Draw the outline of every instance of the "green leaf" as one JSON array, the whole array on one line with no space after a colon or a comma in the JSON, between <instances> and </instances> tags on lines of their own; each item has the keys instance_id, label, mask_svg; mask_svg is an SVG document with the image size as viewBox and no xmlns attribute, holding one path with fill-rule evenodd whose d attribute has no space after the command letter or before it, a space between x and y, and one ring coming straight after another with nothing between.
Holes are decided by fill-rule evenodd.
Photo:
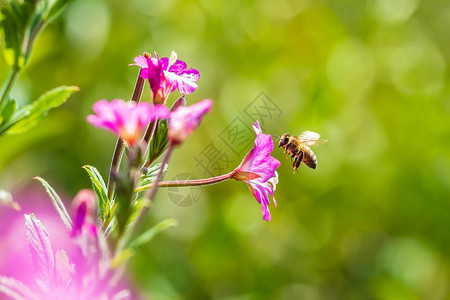
<instances>
[{"instance_id":1,"label":"green leaf","mask_svg":"<svg viewBox=\"0 0 450 300\"><path fill-rule=\"evenodd\" d=\"M162 164L158 164L147 170L147 173L144 173L141 178L139 182L134 190L135 193L143 191L150 188L152 183L156 178L158 174ZM162 176L163 175L164 176L168 168L168 164L167 163L164 167Z\"/></svg>"},{"instance_id":2,"label":"green leaf","mask_svg":"<svg viewBox=\"0 0 450 300\"><path fill-rule=\"evenodd\" d=\"M2 19L0 25L2 38L4 42L2 46L6 61L11 67L15 66L21 68L24 64L24 52L29 47L23 47L24 43L32 43L27 35L29 32L28 27L33 17L38 1L28 1L10 0L6 5L2 6L1 11Z\"/></svg>"},{"instance_id":3,"label":"green leaf","mask_svg":"<svg viewBox=\"0 0 450 300\"><path fill-rule=\"evenodd\" d=\"M168 144L168 140L167 136L168 130L167 120L162 119L164 120L159 120L158 124L157 122L157 127L151 141L150 140L149 149L149 155L148 159L150 162L154 162L165 150L166 149Z\"/></svg>"},{"instance_id":4,"label":"green leaf","mask_svg":"<svg viewBox=\"0 0 450 300\"><path fill-rule=\"evenodd\" d=\"M156 164L150 168L146 169L144 173L141 177L139 183L137 184L137 188L139 188L143 186L151 184L156 178L160 170L161 166L161 164ZM163 174L167 171L168 166L167 163L164 167Z\"/></svg>"},{"instance_id":5,"label":"green leaf","mask_svg":"<svg viewBox=\"0 0 450 300\"><path fill-rule=\"evenodd\" d=\"M166 219L157 224L143 233L130 243L130 248L136 248L142 245L147 243L151 240L159 233L170 227L173 227L178 225L178 220L174 219Z\"/></svg>"},{"instance_id":6,"label":"green leaf","mask_svg":"<svg viewBox=\"0 0 450 300\"><path fill-rule=\"evenodd\" d=\"M54 190L43 178L39 177L34 177L34 179L39 180L45 188L47 193L50 197L54 206L62 221L66 227L69 231L72 231L73 227L73 225L70 217L63 203L60 198Z\"/></svg>"},{"instance_id":7,"label":"green leaf","mask_svg":"<svg viewBox=\"0 0 450 300\"><path fill-rule=\"evenodd\" d=\"M109 218L110 210L110 206L107 194L107 189L104 181L97 169L92 166L86 165L82 167L88 172L88 173L91 180L93 189L97 197L98 203L98 207L99 217L102 223Z\"/></svg>"},{"instance_id":8,"label":"green leaf","mask_svg":"<svg viewBox=\"0 0 450 300\"><path fill-rule=\"evenodd\" d=\"M51 21L59 15L67 5L74 1L72 0L56 0L48 11L46 18L50 21L49 22Z\"/></svg>"},{"instance_id":9,"label":"green leaf","mask_svg":"<svg viewBox=\"0 0 450 300\"><path fill-rule=\"evenodd\" d=\"M2 39L3 41L2 46L5 58L7 62L10 66L20 68L24 66L31 53L35 40L44 27L58 15L72 0L58 0L54 1L51 7L48 7L48 0L11 0L9 1L4 1L0 7L2 18L0 23Z\"/></svg>"},{"instance_id":10,"label":"green leaf","mask_svg":"<svg viewBox=\"0 0 450 300\"><path fill-rule=\"evenodd\" d=\"M13 99L9 99L11 100L8 100L3 108L1 113L2 115L2 124L3 122L7 122L10 120L14 113L16 109L16 103Z\"/></svg>"},{"instance_id":11,"label":"green leaf","mask_svg":"<svg viewBox=\"0 0 450 300\"><path fill-rule=\"evenodd\" d=\"M21 133L27 131L37 125L40 120L44 118L50 109L57 107L66 102L67 98L74 92L79 90L79 88L75 86L61 86L45 93L41 96L36 101L32 103L28 114L21 119L8 130L7 134L14 134Z\"/></svg>"},{"instance_id":12,"label":"green leaf","mask_svg":"<svg viewBox=\"0 0 450 300\"><path fill-rule=\"evenodd\" d=\"M4 107L0 108L1 111L0 116L0 125L1 125L9 121L13 115L16 109L16 103L13 99L9 99L11 100L6 101L3 106Z\"/></svg>"},{"instance_id":13,"label":"green leaf","mask_svg":"<svg viewBox=\"0 0 450 300\"><path fill-rule=\"evenodd\" d=\"M2 135L6 133L10 127L29 115L32 105L27 105L25 106L20 108L15 111L13 115L9 120L8 122L3 122L5 123L0 126L0 135Z\"/></svg>"},{"instance_id":14,"label":"green leaf","mask_svg":"<svg viewBox=\"0 0 450 300\"><path fill-rule=\"evenodd\" d=\"M123 249L119 254L115 255L112 261L111 262L111 267L113 268L117 268L121 265L128 261L135 253L132 249Z\"/></svg>"}]
</instances>

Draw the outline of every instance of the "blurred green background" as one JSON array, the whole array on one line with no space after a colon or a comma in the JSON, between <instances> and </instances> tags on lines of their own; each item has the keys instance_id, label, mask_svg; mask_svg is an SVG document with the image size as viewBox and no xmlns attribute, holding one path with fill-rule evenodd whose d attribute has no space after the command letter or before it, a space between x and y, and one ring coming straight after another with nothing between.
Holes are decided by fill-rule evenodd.
<instances>
[{"instance_id":1,"label":"blurred green background","mask_svg":"<svg viewBox=\"0 0 450 300\"><path fill-rule=\"evenodd\" d=\"M179 218L180 225L161 234L131 260L130 275L145 299L215 299L232 300L269 299L380 299L450 299L450 92L448 66L450 55L450 4L443 0L349 0L333 1L283 0L276 1L138 0L120 1L76 0L39 38L26 70L22 72L12 94L20 103L28 103L49 89L64 84L77 85L82 89L60 108L52 111L40 125L24 135L0 137L0 180L2 189L17 190L30 185L39 188L37 183L30 183L32 176L43 176L68 200L80 189L90 187L89 179L80 166L93 164L106 176L115 140L113 135L89 125L85 119L96 99L130 98L138 69L127 65L144 50L168 56L173 49L183 61L200 71L199 90L186 98L189 104L208 97L214 100L214 108L190 139L174 153L167 179L184 173L200 178L205 173L194 161L211 141L234 160L227 171L238 165L241 156L234 154L219 137L236 116L249 127L255 122L245 112L262 91L279 109L278 115L265 119L264 130L272 134L300 134L304 129L318 132L330 142L314 149L319 161L317 171L301 166L298 174L292 174L290 163L278 148L273 153L281 162L276 196L278 208L271 206L272 222L263 222L258 204L243 183L231 182L203 188L194 205L175 206L167 190L160 190L147 222L149 226L167 217ZM8 69L2 57L0 76L6 78ZM147 85L143 99L151 99Z\"/></svg>"}]
</instances>

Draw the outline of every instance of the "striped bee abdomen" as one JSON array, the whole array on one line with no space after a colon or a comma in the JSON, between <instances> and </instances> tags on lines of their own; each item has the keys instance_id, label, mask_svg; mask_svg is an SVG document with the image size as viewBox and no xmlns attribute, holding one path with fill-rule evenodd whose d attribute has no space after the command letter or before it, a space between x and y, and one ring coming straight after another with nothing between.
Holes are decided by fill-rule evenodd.
<instances>
[{"instance_id":1,"label":"striped bee abdomen","mask_svg":"<svg viewBox=\"0 0 450 300\"><path fill-rule=\"evenodd\" d=\"M316 157L312 150L307 146L305 144L303 151L304 153L303 158L303 162L309 167L313 169L316 169L318 162Z\"/></svg>"}]
</instances>

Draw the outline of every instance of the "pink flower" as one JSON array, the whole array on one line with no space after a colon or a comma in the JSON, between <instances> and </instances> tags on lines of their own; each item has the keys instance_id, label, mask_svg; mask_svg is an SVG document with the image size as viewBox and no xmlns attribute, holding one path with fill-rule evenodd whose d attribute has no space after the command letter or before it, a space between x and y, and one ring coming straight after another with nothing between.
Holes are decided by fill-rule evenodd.
<instances>
[{"instance_id":1,"label":"pink flower","mask_svg":"<svg viewBox=\"0 0 450 300\"><path fill-rule=\"evenodd\" d=\"M158 119L168 118L170 112L164 105L158 105L152 106L148 103L137 103L132 101L126 102L120 99L114 99L113 101L109 102L105 100L99 100L93 105L93 109L96 115L90 115L87 117L87 121L95 126L109 130L126 141L129 146L133 146L138 139L149 122Z\"/></svg>"},{"instance_id":2,"label":"pink flower","mask_svg":"<svg viewBox=\"0 0 450 300\"><path fill-rule=\"evenodd\" d=\"M196 83L200 76L198 70L191 68L187 70L187 65L184 61L176 60L177 56L175 52L172 52L171 58L162 58L163 67L165 75L168 81L174 84L172 91L178 88L179 92L184 95L192 93L199 87ZM176 62L171 65L170 63L174 56Z\"/></svg>"},{"instance_id":3,"label":"pink flower","mask_svg":"<svg viewBox=\"0 0 450 300\"><path fill-rule=\"evenodd\" d=\"M188 69L186 63L180 60L177 60L177 54L173 51L169 58L166 57L159 59L156 53L154 58L147 53L143 56L137 56L134 60L134 65L141 67L141 71L140 76L145 79L148 79L151 88L153 100L155 104L164 104L169 94L177 88L183 95L192 93L196 90L198 86L196 83L200 76L197 70L192 68Z\"/></svg>"},{"instance_id":4,"label":"pink flower","mask_svg":"<svg viewBox=\"0 0 450 300\"><path fill-rule=\"evenodd\" d=\"M111 299L122 295L121 299L130 299L130 293L126 290L121 290L108 284L110 261L105 241L98 235L89 239L93 242L83 249L80 239L73 240L75 245L74 249L75 254L70 258L64 250L53 251L50 237L46 228L32 213L31 215L25 215L26 235L33 264L33 268L27 268L26 271L33 272L36 285L29 283L25 283L10 277L0 275L0 294L5 294L13 299L62 299L73 300L78 299L82 300L95 299Z\"/></svg>"},{"instance_id":5,"label":"pink flower","mask_svg":"<svg viewBox=\"0 0 450 300\"><path fill-rule=\"evenodd\" d=\"M273 143L270 135L262 134L262 132L258 121L252 126L256 134L255 143L255 147L249 151L240 164L233 172L232 177L233 179L246 182L251 192L256 199L262 206L262 212L264 220L269 221L272 219L268 207L270 203L268 195L270 195L276 208L276 199L272 196L278 182L278 175L276 170L280 163L278 160L270 156L273 150Z\"/></svg>"},{"instance_id":6,"label":"pink flower","mask_svg":"<svg viewBox=\"0 0 450 300\"><path fill-rule=\"evenodd\" d=\"M204 115L210 111L212 104L212 100L208 99L204 99L204 100L186 107L182 106L178 107L175 111L170 114L168 137L172 144L176 145L182 143L191 133L194 130L198 127Z\"/></svg>"}]
</instances>

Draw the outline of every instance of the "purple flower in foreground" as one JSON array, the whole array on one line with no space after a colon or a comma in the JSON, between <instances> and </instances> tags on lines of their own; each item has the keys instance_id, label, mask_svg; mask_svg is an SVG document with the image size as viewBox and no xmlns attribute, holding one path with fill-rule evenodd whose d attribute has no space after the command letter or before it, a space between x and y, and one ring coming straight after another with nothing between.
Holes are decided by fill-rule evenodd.
<instances>
[{"instance_id":1,"label":"purple flower in foreground","mask_svg":"<svg viewBox=\"0 0 450 300\"><path fill-rule=\"evenodd\" d=\"M141 71L140 76L145 79L148 79L151 88L153 101L158 104L164 104L169 94L177 88L183 95L192 93L196 90L198 86L196 83L200 76L197 70L192 68L188 69L186 63L180 60L177 60L177 56L175 52L172 52L171 56L167 59L166 57L159 59L155 52L155 57L151 57L147 52L144 56L137 56L134 60L134 65L141 67Z\"/></svg>"},{"instance_id":2,"label":"purple flower in foreground","mask_svg":"<svg viewBox=\"0 0 450 300\"><path fill-rule=\"evenodd\" d=\"M41 222L33 214L25 216L26 235L33 264L33 268L28 269L34 276L37 285L25 284L20 281L10 277L0 276L0 292L14 299L64 299L68 300L115 299L130 299L130 293L126 290L121 290L108 285L110 262L106 244L98 234L95 226L95 236L91 236L87 239L81 238L87 233L81 233L77 239L73 239L75 246L75 255L70 259L64 250L53 251L48 232Z\"/></svg>"},{"instance_id":3,"label":"purple flower in foreground","mask_svg":"<svg viewBox=\"0 0 450 300\"><path fill-rule=\"evenodd\" d=\"M272 220L268 206L270 204L268 194L272 197L275 208L277 204L273 194L279 179L276 170L280 163L278 160L270 156L273 150L273 143L270 135L262 134L262 132L258 121L253 125L256 135L254 148L249 151L240 164L233 172L232 178L247 183L248 186L253 195L262 207L262 212L264 220L268 221Z\"/></svg>"},{"instance_id":4,"label":"purple flower in foreground","mask_svg":"<svg viewBox=\"0 0 450 300\"><path fill-rule=\"evenodd\" d=\"M172 144L176 145L182 143L191 133L194 130L198 127L204 115L210 111L212 104L212 100L208 99L204 99L204 100L186 107L182 106L178 107L175 111L170 114L168 137Z\"/></svg>"},{"instance_id":5,"label":"purple flower in foreground","mask_svg":"<svg viewBox=\"0 0 450 300\"><path fill-rule=\"evenodd\" d=\"M113 101L109 102L105 100L99 100L93 105L93 109L96 115L90 115L87 117L87 121L95 126L109 130L126 141L129 146L133 146L134 144L140 137L142 132L150 121L158 119L168 118L170 112L164 105L157 105L153 106L148 103L137 103L132 101L126 102L120 99L114 99Z\"/></svg>"}]
</instances>

